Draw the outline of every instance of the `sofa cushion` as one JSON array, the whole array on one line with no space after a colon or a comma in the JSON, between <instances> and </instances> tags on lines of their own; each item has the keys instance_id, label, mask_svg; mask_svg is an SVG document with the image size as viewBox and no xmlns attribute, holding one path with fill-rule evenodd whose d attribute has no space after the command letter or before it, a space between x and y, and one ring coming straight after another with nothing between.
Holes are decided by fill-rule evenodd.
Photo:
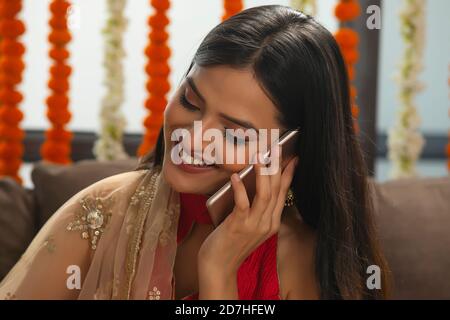
<instances>
[{"instance_id":1,"label":"sofa cushion","mask_svg":"<svg viewBox=\"0 0 450 320\"><path fill-rule=\"evenodd\" d=\"M34 201L32 191L24 188L13 179L9 177L2 177L0 180L0 280L5 276L18 260L33 238L36 231L36 224L34 210Z\"/></svg>"},{"instance_id":2,"label":"sofa cushion","mask_svg":"<svg viewBox=\"0 0 450 320\"><path fill-rule=\"evenodd\" d=\"M96 160L84 160L68 165L60 165L42 161L35 164L31 173L38 210L38 226L41 227L55 211L74 195L81 190L98 181L110 176L132 170L138 165L138 158L133 157L125 160L121 160L100 162Z\"/></svg>"},{"instance_id":3,"label":"sofa cushion","mask_svg":"<svg viewBox=\"0 0 450 320\"><path fill-rule=\"evenodd\" d=\"M393 299L450 299L450 283L449 279L450 267L450 178L423 178L399 180L376 185L375 190L375 205L382 246L392 272L393 282Z\"/></svg>"}]
</instances>

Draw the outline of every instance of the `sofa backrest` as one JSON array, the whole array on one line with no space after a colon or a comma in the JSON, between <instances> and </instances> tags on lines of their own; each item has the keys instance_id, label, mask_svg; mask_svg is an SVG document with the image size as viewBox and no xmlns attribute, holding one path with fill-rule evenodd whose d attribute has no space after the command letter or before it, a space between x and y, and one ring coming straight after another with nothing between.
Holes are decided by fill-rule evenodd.
<instances>
[{"instance_id":1,"label":"sofa backrest","mask_svg":"<svg viewBox=\"0 0 450 320\"><path fill-rule=\"evenodd\" d=\"M392 272L393 284L393 299L450 299L450 177L443 178L431 178L398 180L375 185L375 208L379 234L384 252Z\"/></svg>"},{"instance_id":2,"label":"sofa backrest","mask_svg":"<svg viewBox=\"0 0 450 320\"><path fill-rule=\"evenodd\" d=\"M2 279L14 265L28 246L36 232L36 219L35 212L37 211L35 207L35 202L33 198L33 192L22 187L14 179L7 177L0 178L0 279Z\"/></svg>"}]
</instances>

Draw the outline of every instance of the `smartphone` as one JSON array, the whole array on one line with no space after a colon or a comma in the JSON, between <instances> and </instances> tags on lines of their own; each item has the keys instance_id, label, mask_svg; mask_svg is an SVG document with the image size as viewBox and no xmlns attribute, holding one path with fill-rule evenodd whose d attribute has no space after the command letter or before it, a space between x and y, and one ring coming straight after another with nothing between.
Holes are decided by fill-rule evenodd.
<instances>
[{"instance_id":1,"label":"smartphone","mask_svg":"<svg viewBox=\"0 0 450 320\"><path fill-rule=\"evenodd\" d=\"M232 211L234 207L234 196L231 181L229 181L206 201L206 205L214 227L217 227ZM281 162L280 166L282 170L295 155L296 146L298 140L299 130L290 130L284 134L277 142L280 148L281 158ZM247 191L247 195L250 201L252 201L256 192L256 177L253 163L238 173L240 178L244 185ZM271 150L269 150L265 155L269 155Z\"/></svg>"}]
</instances>

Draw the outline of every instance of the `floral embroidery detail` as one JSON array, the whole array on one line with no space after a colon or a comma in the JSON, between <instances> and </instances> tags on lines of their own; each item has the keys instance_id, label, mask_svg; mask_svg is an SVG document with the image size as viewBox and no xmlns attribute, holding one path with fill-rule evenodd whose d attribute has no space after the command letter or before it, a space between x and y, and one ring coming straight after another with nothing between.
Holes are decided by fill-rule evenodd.
<instances>
[{"instance_id":1,"label":"floral embroidery detail","mask_svg":"<svg viewBox=\"0 0 450 320\"><path fill-rule=\"evenodd\" d=\"M15 300L17 299L15 294L10 293L12 292L7 292L5 297L4 300Z\"/></svg>"},{"instance_id":2,"label":"floral embroidery detail","mask_svg":"<svg viewBox=\"0 0 450 320\"><path fill-rule=\"evenodd\" d=\"M91 249L94 250L97 248L97 244L109 221L112 213L112 198L107 198L105 201L98 197L87 196L79 200L79 201L83 210L77 211L74 221L70 222L67 227L67 231L81 231L81 236L82 238L90 241Z\"/></svg>"},{"instance_id":3,"label":"floral embroidery detail","mask_svg":"<svg viewBox=\"0 0 450 320\"><path fill-rule=\"evenodd\" d=\"M158 300L160 299L160 295L161 293L157 288L155 285L153 288L153 290L149 291L149 297L148 295L149 300Z\"/></svg>"},{"instance_id":4,"label":"floral embroidery detail","mask_svg":"<svg viewBox=\"0 0 450 320\"><path fill-rule=\"evenodd\" d=\"M53 253L54 252L56 248L55 241L53 237L54 236L48 236L50 237L46 238L43 244L46 248L49 253Z\"/></svg>"},{"instance_id":5,"label":"floral embroidery detail","mask_svg":"<svg viewBox=\"0 0 450 320\"><path fill-rule=\"evenodd\" d=\"M170 238L170 236L175 230L177 213L178 211L179 213L180 207L178 203L171 206L167 209L166 214L166 218L164 221L163 227L160 236L160 242L162 246L165 246Z\"/></svg>"},{"instance_id":6,"label":"floral embroidery detail","mask_svg":"<svg viewBox=\"0 0 450 320\"><path fill-rule=\"evenodd\" d=\"M135 192L131 198L131 202L130 200L131 205L137 205L141 200L142 199L149 194L149 190L146 190L146 186L142 185L143 186L138 187Z\"/></svg>"}]
</instances>

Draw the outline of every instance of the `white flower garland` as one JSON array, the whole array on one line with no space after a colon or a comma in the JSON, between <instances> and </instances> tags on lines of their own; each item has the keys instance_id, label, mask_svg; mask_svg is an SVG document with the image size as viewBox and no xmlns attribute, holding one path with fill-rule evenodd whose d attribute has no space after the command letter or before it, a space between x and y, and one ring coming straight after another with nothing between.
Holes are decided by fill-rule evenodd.
<instances>
[{"instance_id":1,"label":"white flower garland","mask_svg":"<svg viewBox=\"0 0 450 320\"><path fill-rule=\"evenodd\" d=\"M103 32L105 43L105 51L103 64L105 68L105 78L103 82L107 90L106 94L102 100L100 115L101 128L100 132L99 139L95 142L93 152L98 160L102 161L124 159L129 157L125 151L123 145L123 139L124 129L127 124L126 119L121 110L121 106L124 100L124 76L123 72L122 61L125 56L125 52L123 48L123 34L127 26L127 20L124 16L124 11L127 0L107 0L107 5L108 17Z\"/></svg>"},{"instance_id":2,"label":"white flower garland","mask_svg":"<svg viewBox=\"0 0 450 320\"><path fill-rule=\"evenodd\" d=\"M420 155L425 142L419 128L421 121L420 116L418 115L414 99L417 93L423 90L424 86L418 79L419 74L423 69L423 55L425 39L425 12L426 0L403 0L403 7L400 13L401 27L401 33L405 46L403 57L400 66L400 71L396 78L399 88L399 97L401 105L397 113L396 121L394 127L390 130L388 139L389 157L393 164L391 174L392 178L403 178L416 176L416 162Z\"/></svg>"},{"instance_id":3,"label":"white flower garland","mask_svg":"<svg viewBox=\"0 0 450 320\"><path fill-rule=\"evenodd\" d=\"M316 0L291 0L291 2L290 6L293 8L303 12L312 16L315 16L317 12L317 4Z\"/></svg>"}]
</instances>

